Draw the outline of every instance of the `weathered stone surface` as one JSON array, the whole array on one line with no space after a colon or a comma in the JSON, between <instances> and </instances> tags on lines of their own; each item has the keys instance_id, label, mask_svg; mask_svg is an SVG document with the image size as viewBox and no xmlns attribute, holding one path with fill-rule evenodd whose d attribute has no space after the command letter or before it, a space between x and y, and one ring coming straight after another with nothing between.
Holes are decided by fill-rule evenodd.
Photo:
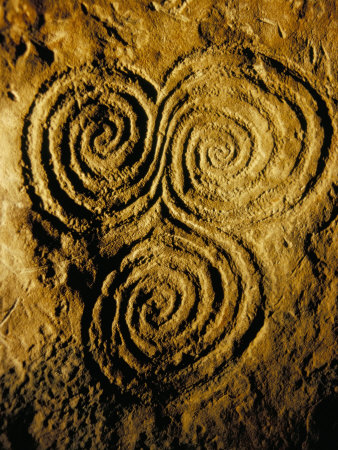
<instances>
[{"instance_id":1,"label":"weathered stone surface","mask_svg":"<svg viewBox=\"0 0 338 450\"><path fill-rule=\"evenodd\" d=\"M4 0L0 5L0 209L0 447L5 449L54 448L105 448L334 449L337 433L336 277L337 89L337 13L335 1L191 0L120 0L72 1Z\"/></svg>"}]
</instances>

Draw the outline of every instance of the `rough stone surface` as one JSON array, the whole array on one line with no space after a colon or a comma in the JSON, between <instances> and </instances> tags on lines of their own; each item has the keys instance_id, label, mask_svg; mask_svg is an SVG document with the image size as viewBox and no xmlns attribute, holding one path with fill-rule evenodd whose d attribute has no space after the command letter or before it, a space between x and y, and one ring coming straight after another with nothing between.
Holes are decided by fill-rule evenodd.
<instances>
[{"instance_id":1,"label":"rough stone surface","mask_svg":"<svg viewBox=\"0 0 338 450\"><path fill-rule=\"evenodd\" d=\"M331 449L337 444L336 262L337 102L337 6L335 0L98 0L92 1L2 0L0 10L0 448L9 449L166 449Z\"/></svg>"}]
</instances>

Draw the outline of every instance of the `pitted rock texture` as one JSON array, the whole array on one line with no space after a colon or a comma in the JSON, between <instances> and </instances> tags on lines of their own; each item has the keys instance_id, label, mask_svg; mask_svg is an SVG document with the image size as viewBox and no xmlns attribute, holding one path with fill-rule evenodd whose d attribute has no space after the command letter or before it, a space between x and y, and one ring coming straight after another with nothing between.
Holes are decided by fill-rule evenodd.
<instances>
[{"instance_id":1,"label":"pitted rock texture","mask_svg":"<svg viewBox=\"0 0 338 450\"><path fill-rule=\"evenodd\" d=\"M6 0L0 6L0 126L2 137L1 167L0 271L0 447L5 449L42 448L144 449L171 448L261 449L282 448L335 448L337 431L336 278L337 95L336 8L335 1L181 0L97 0L93 2Z\"/></svg>"}]
</instances>

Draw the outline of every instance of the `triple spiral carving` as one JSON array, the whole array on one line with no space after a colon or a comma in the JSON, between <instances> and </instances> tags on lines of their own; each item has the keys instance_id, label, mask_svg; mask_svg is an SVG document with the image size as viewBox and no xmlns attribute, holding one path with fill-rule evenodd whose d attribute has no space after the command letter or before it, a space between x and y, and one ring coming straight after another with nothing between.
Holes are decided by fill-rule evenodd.
<instances>
[{"instance_id":1,"label":"triple spiral carving","mask_svg":"<svg viewBox=\"0 0 338 450\"><path fill-rule=\"evenodd\" d=\"M113 383L123 385L121 360L133 372L138 380L156 379L179 390L195 384L237 358L249 345L255 334L249 331L263 310L263 278L250 253L231 234L239 234L241 229L290 210L305 200L319 181L326 165L332 162L331 149L333 129L327 100L300 74L261 54L242 53L212 48L202 53L194 54L178 64L168 73L160 90L149 81L129 69L89 67L66 72L48 81L41 87L26 117L22 138L24 174L32 199L38 199L40 208L74 231L92 230L101 221L110 222L112 227L134 222L156 201L164 202L174 220L169 230L155 231L131 244L127 255L118 260L103 285L101 295L94 304L89 336L92 355L107 378ZM209 239L213 229L221 239ZM191 234L184 230L191 225Z\"/></svg>"}]
</instances>

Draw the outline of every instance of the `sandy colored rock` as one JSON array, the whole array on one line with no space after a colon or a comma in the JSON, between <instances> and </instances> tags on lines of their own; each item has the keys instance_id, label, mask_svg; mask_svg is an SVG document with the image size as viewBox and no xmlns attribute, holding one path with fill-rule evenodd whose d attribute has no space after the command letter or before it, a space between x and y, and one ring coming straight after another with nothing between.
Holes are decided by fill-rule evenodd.
<instances>
[{"instance_id":1,"label":"sandy colored rock","mask_svg":"<svg viewBox=\"0 0 338 450\"><path fill-rule=\"evenodd\" d=\"M337 238L336 188L337 184L337 6L335 1L191 0L121 0L71 1L5 0L0 3L0 264L0 447L6 449L163 449L290 449L335 449L337 438L336 270Z\"/></svg>"}]
</instances>

